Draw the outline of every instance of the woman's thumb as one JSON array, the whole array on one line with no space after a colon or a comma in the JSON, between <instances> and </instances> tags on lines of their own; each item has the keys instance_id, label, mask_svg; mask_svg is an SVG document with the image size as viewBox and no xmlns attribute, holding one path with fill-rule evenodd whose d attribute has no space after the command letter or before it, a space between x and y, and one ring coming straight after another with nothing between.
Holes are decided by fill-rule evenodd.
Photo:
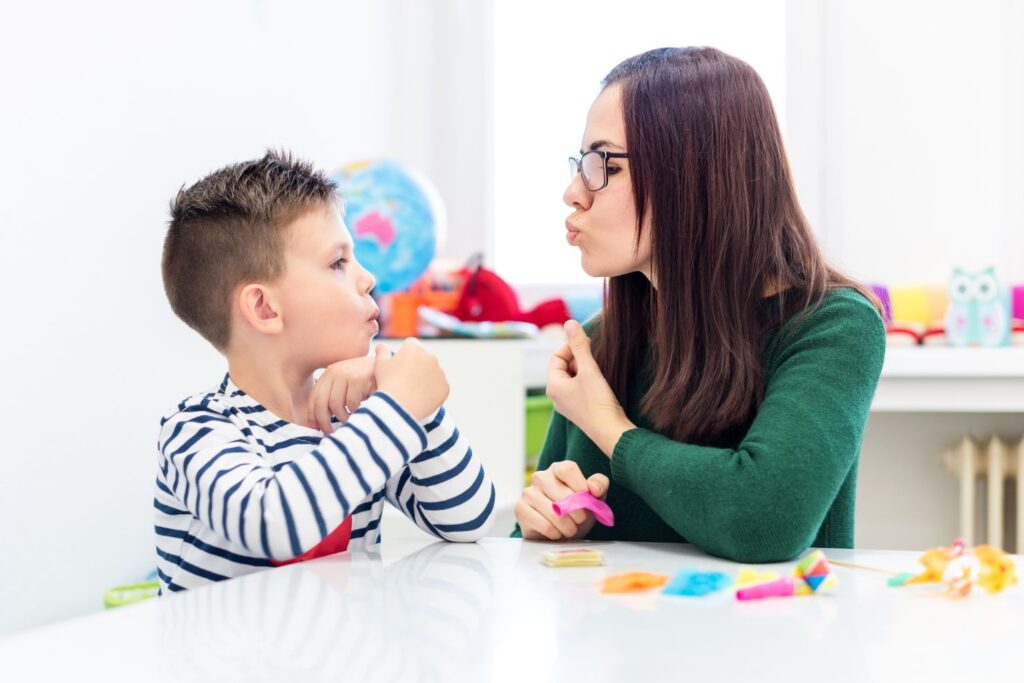
<instances>
[{"instance_id":1,"label":"woman's thumb","mask_svg":"<svg viewBox=\"0 0 1024 683\"><path fill-rule=\"evenodd\" d=\"M609 483L607 476L600 474L595 474L587 479L589 492L594 496L603 499L607 492L608 491Z\"/></svg>"},{"instance_id":2,"label":"woman's thumb","mask_svg":"<svg viewBox=\"0 0 1024 683\"><path fill-rule=\"evenodd\" d=\"M590 356L590 340L580 323L574 320L569 320L563 325L567 335L568 343L573 352L573 355L578 359L581 355L586 356Z\"/></svg>"}]
</instances>

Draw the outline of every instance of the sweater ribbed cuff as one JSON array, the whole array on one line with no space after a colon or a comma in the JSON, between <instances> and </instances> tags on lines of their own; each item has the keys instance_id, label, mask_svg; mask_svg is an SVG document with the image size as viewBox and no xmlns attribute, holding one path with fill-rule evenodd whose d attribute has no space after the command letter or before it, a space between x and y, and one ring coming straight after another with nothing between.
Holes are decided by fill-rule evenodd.
<instances>
[{"instance_id":1,"label":"sweater ribbed cuff","mask_svg":"<svg viewBox=\"0 0 1024 683\"><path fill-rule=\"evenodd\" d=\"M611 459L611 474L614 481L632 491L634 482L631 477L631 459L637 450L643 437L643 430L639 428L634 428L623 433L614 447Z\"/></svg>"}]
</instances>

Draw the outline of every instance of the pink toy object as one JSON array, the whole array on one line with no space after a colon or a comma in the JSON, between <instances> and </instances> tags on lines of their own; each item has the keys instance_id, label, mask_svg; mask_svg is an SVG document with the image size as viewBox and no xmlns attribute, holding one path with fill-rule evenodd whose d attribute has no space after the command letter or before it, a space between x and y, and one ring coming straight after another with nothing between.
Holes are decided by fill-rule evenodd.
<instances>
[{"instance_id":1,"label":"pink toy object","mask_svg":"<svg viewBox=\"0 0 1024 683\"><path fill-rule=\"evenodd\" d=\"M614 526L614 515L611 509L605 502L594 496L588 491L583 491L568 496L552 505L554 511L559 517L580 509L586 509L591 511L598 522L609 527Z\"/></svg>"},{"instance_id":2,"label":"pink toy object","mask_svg":"<svg viewBox=\"0 0 1024 683\"><path fill-rule=\"evenodd\" d=\"M756 585L741 589L736 592L736 598L741 601L761 599L771 597L784 597L793 595L796 591L796 584L794 579L789 577L783 577L783 578L766 583Z\"/></svg>"},{"instance_id":3,"label":"pink toy object","mask_svg":"<svg viewBox=\"0 0 1024 683\"><path fill-rule=\"evenodd\" d=\"M738 601L755 600L772 597L784 597L802 594L814 594L820 590L828 590L830 577L835 584L829 564L823 552L819 550L815 550L802 558L795 568L792 577L784 577L776 580L745 587L737 590L736 595Z\"/></svg>"}]
</instances>

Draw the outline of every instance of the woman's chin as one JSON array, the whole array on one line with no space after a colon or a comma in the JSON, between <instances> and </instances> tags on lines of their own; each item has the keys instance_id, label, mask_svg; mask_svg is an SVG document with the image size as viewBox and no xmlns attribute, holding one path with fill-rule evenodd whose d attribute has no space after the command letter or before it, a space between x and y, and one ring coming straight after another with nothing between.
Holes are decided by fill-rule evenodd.
<instances>
[{"instance_id":1,"label":"woman's chin","mask_svg":"<svg viewBox=\"0 0 1024 683\"><path fill-rule=\"evenodd\" d=\"M589 276L595 278L606 278L613 277L624 274L629 271L620 271L605 263L596 262L584 255L581 260L581 266L583 271Z\"/></svg>"},{"instance_id":2,"label":"woman's chin","mask_svg":"<svg viewBox=\"0 0 1024 683\"><path fill-rule=\"evenodd\" d=\"M603 264L596 263L584 253L581 253L581 268L589 277L600 278L607 277L604 271L605 269L600 266Z\"/></svg>"}]
</instances>

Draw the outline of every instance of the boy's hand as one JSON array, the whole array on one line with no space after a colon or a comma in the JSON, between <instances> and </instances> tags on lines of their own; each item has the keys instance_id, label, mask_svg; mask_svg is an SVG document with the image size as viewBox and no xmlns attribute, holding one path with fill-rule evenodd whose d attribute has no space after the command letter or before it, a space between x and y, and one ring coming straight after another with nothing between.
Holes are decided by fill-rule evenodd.
<instances>
[{"instance_id":1,"label":"boy's hand","mask_svg":"<svg viewBox=\"0 0 1024 683\"><path fill-rule=\"evenodd\" d=\"M386 392L392 397L417 420L422 420L438 409L447 398L450 390L447 379L436 358L431 354L415 339L410 338L404 341L398 352L392 355L384 345L377 345L375 359L375 372L377 389Z\"/></svg>"},{"instance_id":2,"label":"boy's hand","mask_svg":"<svg viewBox=\"0 0 1024 683\"><path fill-rule=\"evenodd\" d=\"M317 381L309 397L308 412L312 427L329 434L334 431L330 421L332 413L343 422L347 422L349 413L355 411L363 401L376 391L375 372L375 358L370 356L336 362L328 366Z\"/></svg>"},{"instance_id":3,"label":"boy's hand","mask_svg":"<svg viewBox=\"0 0 1024 683\"><path fill-rule=\"evenodd\" d=\"M525 489L515 507L515 515L524 539L575 540L584 538L596 522L593 514L587 510L577 510L560 517L554 511L552 505L565 497L577 492L588 490L597 498L604 500L608 492L609 482L607 476L599 473L585 479L576 461L564 460L553 463L548 469L536 472L532 475L531 484Z\"/></svg>"}]
</instances>

